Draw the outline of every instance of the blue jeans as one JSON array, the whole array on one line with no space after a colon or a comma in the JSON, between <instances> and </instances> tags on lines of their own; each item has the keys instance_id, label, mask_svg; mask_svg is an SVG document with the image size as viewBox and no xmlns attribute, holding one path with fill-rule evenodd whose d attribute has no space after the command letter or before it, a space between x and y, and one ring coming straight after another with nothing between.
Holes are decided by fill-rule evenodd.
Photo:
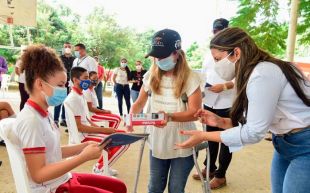
<instances>
[{"instance_id":1,"label":"blue jeans","mask_svg":"<svg viewBox=\"0 0 310 193\"><path fill-rule=\"evenodd\" d=\"M55 122L59 122L59 118L61 109L62 109L61 118L61 120L65 120L65 109L63 104L59 105L54 107L54 120Z\"/></svg>"},{"instance_id":2,"label":"blue jeans","mask_svg":"<svg viewBox=\"0 0 310 193\"><path fill-rule=\"evenodd\" d=\"M152 151L150 151L150 178L148 188L148 193L163 193L166 187L169 173L168 193L184 193L185 186L189 175L194 165L193 156L183 157L171 159L159 159L152 156Z\"/></svg>"},{"instance_id":3,"label":"blue jeans","mask_svg":"<svg viewBox=\"0 0 310 193\"><path fill-rule=\"evenodd\" d=\"M131 96L133 103L136 101L139 95L139 91L133 90L131 88Z\"/></svg>"},{"instance_id":4,"label":"blue jeans","mask_svg":"<svg viewBox=\"0 0 310 193\"><path fill-rule=\"evenodd\" d=\"M101 109L103 108L102 104L103 92L103 85L101 81L100 81L98 85L95 87L95 91L98 99L98 105L100 106L97 106Z\"/></svg>"},{"instance_id":5,"label":"blue jeans","mask_svg":"<svg viewBox=\"0 0 310 193\"><path fill-rule=\"evenodd\" d=\"M130 100L130 89L128 84L124 85L118 84L115 85L115 90L117 95L118 103L119 112L122 117L123 115L123 107L122 109L123 102L123 98L124 96L125 100L127 108L127 112L128 114L131 107Z\"/></svg>"},{"instance_id":6,"label":"blue jeans","mask_svg":"<svg viewBox=\"0 0 310 193\"><path fill-rule=\"evenodd\" d=\"M275 149L273 158L272 163L271 173L272 191L274 193L305 193L310 191L310 181L309 183L310 175L310 128L301 131L293 134L289 134L282 136L277 136L273 135L273 142Z\"/></svg>"}]
</instances>

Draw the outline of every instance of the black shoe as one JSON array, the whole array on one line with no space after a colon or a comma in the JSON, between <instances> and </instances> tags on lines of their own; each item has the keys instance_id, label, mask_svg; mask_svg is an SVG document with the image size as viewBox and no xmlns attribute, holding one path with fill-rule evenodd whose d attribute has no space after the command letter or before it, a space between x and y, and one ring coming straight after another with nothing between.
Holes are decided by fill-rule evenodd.
<instances>
[{"instance_id":1,"label":"black shoe","mask_svg":"<svg viewBox=\"0 0 310 193\"><path fill-rule=\"evenodd\" d=\"M65 132L68 133L68 129L65 129Z\"/></svg>"},{"instance_id":2,"label":"black shoe","mask_svg":"<svg viewBox=\"0 0 310 193\"><path fill-rule=\"evenodd\" d=\"M0 161L0 167L2 165L2 161Z\"/></svg>"},{"instance_id":3,"label":"black shoe","mask_svg":"<svg viewBox=\"0 0 310 193\"><path fill-rule=\"evenodd\" d=\"M66 127L67 127L67 124L65 120L64 120L60 122L60 125Z\"/></svg>"},{"instance_id":4,"label":"black shoe","mask_svg":"<svg viewBox=\"0 0 310 193\"><path fill-rule=\"evenodd\" d=\"M0 146L4 146L5 148L6 145L4 141L5 140L1 140L0 142Z\"/></svg>"},{"instance_id":5,"label":"black shoe","mask_svg":"<svg viewBox=\"0 0 310 193\"><path fill-rule=\"evenodd\" d=\"M54 121L55 125L59 128L59 124L58 121Z\"/></svg>"}]
</instances>

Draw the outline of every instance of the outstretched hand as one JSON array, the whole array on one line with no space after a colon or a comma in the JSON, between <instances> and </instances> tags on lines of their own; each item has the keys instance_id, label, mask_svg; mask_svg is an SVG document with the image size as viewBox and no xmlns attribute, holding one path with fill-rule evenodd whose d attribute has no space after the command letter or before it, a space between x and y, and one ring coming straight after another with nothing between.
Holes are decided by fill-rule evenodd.
<instances>
[{"instance_id":1,"label":"outstretched hand","mask_svg":"<svg viewBox=\"0 0 310 193\"><path fill-rule=\"evenodd\" d=\"M181 149L190 148L196 146L196 145L201 143L206 140L204 138L205 132L196 130L192 130L188 131L181 130L180 133L181 135L185 135L190 136L190 138L182 143L179 143L175 144L176 148L177 149Z\"/></svg>"},{"instance_id":2,"label":"outstretched hand","mask_svg":"<svg viewBox=\"0 0 310 193\"><path fill-rule=\"evenodd\" d=\"M201 123L214 127L219 127L220 129L224 122L223 118L207 110L201 109L199 109L194 116L199 118Z\"/></svg>"}]
</instances>

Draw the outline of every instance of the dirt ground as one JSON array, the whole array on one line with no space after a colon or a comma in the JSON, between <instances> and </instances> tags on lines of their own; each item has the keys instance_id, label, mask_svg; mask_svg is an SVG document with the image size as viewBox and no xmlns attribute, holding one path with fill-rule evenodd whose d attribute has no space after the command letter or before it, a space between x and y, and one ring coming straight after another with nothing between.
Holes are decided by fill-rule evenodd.
<instances>
[{"instance_id":1,"label":"dirt ground","mask_svg":"<svg viewBox=\"0 0 310 193\"><path fill-rule=\"evenodd\" d=\"M222 189L211 191L215 193L265 193L270 192L270 178L269 174L271 159L273 150L272 143L264 140L258 144L245 147L240 151L233 154L233 158L227 174L227 186ZM112 168L118 170L119 174L117 177L125 182L129 193L133 192L138 159L141 142L137 142L130 147L118 161L114 164ZM15 184L12 175L7 153L5 147L0 147L0 159L3 162L0 168L0 193L15 193ZM137 193L146 193L147 191L149 165L148 160L148 148L146 144L144 151L140 177ZM19 99L19 93L15 89L4 95L0 94L0 101L9 101L16 111L18 111ZM186 193L198 193L202 192L200 181L195 181L190 176L187 183L186 189ZM117 103L115 98L105 96L103 100L105 108L112 110L115 113L117 113ZM95 160L86 163L75 169L76 172L90 172ZM62 144L67 144L68 139L68 135L62 128ZM199 156L199 163L202 163L205 156L205 152L201 152ZM142 132L143 128L137 128L136 132ZM196 171L193 168L191 175Z\"/></svg>"}]
</instances>

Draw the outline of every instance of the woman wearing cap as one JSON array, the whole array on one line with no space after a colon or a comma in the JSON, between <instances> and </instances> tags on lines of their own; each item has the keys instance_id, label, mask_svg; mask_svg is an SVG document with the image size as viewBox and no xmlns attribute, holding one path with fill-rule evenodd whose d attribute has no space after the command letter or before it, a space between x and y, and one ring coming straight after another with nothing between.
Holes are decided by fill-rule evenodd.
<instances>
[{"instance_id":1,"label":"woman wearing cap","mask_svg":"<svg viewBox=\"0 0 310 193\"><path fill-rule=\"evenodd\" d=\"M229 146L231 151L238 149L245 145L259 142L264 136L268 129L273 133L273 142L275 149L271 169L272 193L309 192L310 186L309 180L310 176L310 95L310 82L305 77L300 70L295 67L292 63L283 61L275 58L259 48L248 34L239 28L227 28L217 34L211 41L210 46L212 54L216 62L215 69L220 76L226 80L231 80L235 77L235 82L237 89L237 97L234 102L231 112L231 118L222 118L206 110L199 110L196 114L197 117L201 117L201 121L211 126L215 126L226 129L225 131L210 132L192 131L181 131L184 135L192 137L185 142L176 145L181 148L188 148L203 141L212 141L221 142Z\"/></svg>"},{"instance_id":2,"label":"woman wearing cap","mask_svg":"<svg viewBox=\"0 0 310 193\"><path fill-rule=\"evenodd\" d=\"M148 93L151 92L150 102L151 112L161 112L165 114L165 119L162 124L148 127L150 134L149 138L150 152L150 178L148 188L148 193L162 193L165 189L169 178L168 189L168 193L184 193L184 191L188 176L194 164L191 149L183 149L175 150L174 144L179 141L185 141L188 137L177 135L181 129L190 130L196 129L193 121L198 120L194 116L195 112L200 108L201 104L200 80L198 75L191 71L187 63L184 51L181 48L181 37L177 32L169 29L164 29L154 34L152 45L152 50L147 56L154 56L154 62L149 72L145 74L139 96L137 100L133 105L130 112L134 114L141 112L148 99ZM187 96L188 102L182 101L183 96ZM127 129L132 132L132 127Z\"/></svg>"},{"instance_id":3,"label":"woman wearing cap","mask_svg":"<svg viewBox=\"0 0 310 193\"><path fill-rule=\"evenodd\" d=\"M127 59L126 58L122 58L120 61L120 67L116 68L113 74L112 81L113 79L114 87L117 97L118 101L118 105L120 116L123 116L123 106L122 108L123 100L123 96L125 99L128 114L131 106L130 99L130 90L129 85L130 75L131 73L127 63Z\"/></svg>"}]
</instances>

